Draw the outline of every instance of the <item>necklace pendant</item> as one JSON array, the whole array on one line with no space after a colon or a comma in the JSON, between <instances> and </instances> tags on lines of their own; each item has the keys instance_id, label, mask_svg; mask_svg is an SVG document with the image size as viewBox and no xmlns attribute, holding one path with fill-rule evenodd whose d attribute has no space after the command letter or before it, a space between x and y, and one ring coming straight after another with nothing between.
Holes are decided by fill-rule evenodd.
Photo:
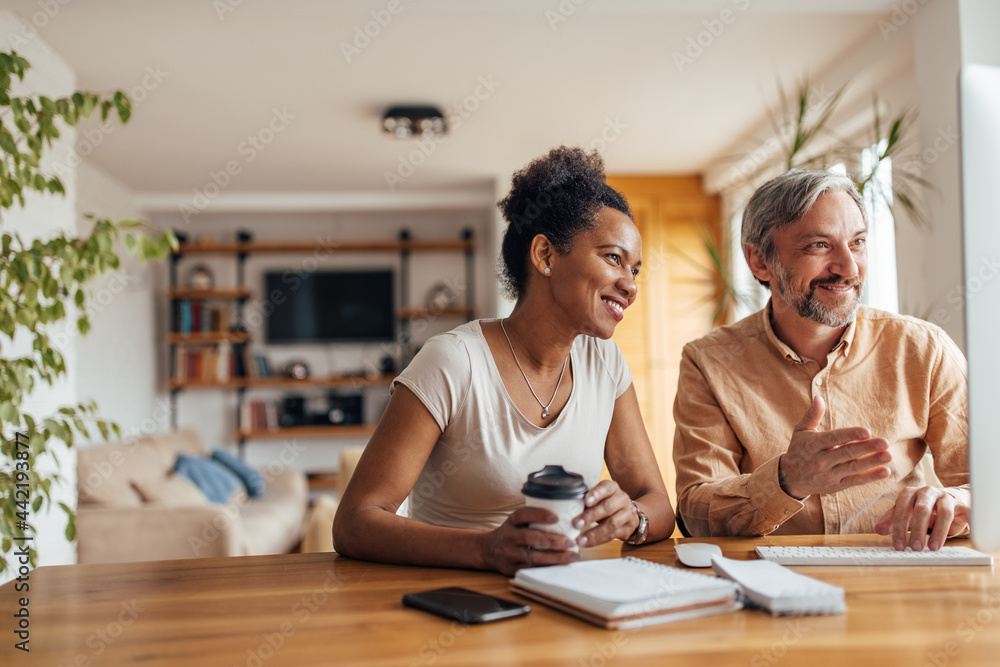
<instances>
[{"instance_id":1,"label":"necklace pendant","mask_svg":"<svg viewBox=\"0 0 1000 667\"><path fill-rule=\"evenodd\" d=\"M544 419L548 418L550 414L548 409L547 408L543 408L541 415L542 418Z\"/></svg>"}]
</instances>

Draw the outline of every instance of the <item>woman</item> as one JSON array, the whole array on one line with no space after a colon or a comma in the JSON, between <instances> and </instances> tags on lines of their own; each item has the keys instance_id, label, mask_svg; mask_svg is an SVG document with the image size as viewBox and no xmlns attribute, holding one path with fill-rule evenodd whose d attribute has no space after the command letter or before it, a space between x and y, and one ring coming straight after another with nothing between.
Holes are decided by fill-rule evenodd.
<instances>
[{"instance_id":1,"label":"woman","mask_svg":"<svg viewBox=\"0 0 1000 667\"><path fill-rule=\"evenodd\" d=\"M343 497L334 524L335 549L347 556L391 563L488 569L510 574L522 567L563 564L579 559L578 546L594 546L616 538L637 543L668 538L674 527L673 511L644 427L630 374L618 347L609 339L637 295L636 279L641 261L641 239L625 199L606 184L601 157L561 146L515 174L510 194L498 204L508 224L502 244L502 283L517 303L508 319L473 321L429 340L392 386L392 397ZM546 509L525 507L521 487L529 474L551 463L583 475L588 485L584 511L573 523L586 529L575 542L563 535L530 528L528 524L555 523L556 515ZM605 461L613 480L597 483ZM408 518L395 514L409 496Z\"/></svg>"}]
</instances>

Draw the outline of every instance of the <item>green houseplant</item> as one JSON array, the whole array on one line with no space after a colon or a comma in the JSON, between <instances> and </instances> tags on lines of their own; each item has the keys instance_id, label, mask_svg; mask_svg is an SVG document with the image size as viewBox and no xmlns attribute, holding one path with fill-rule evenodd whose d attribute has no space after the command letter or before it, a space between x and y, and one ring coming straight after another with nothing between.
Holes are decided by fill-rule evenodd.
<instances>
[{"instance_id":1,"label":"green houseplant","mask_svg":"<svg viewBox=\"0 0 1000 667\"><path fill-rule=\"evenodd\" d=\"M108 96L77 91L69 97L54 99L41 95L17 96L11 91L15 79L22 81L31 64L14 51L0 53L0 500L0 574L8 569L11 550L27 545L32 568L38 560L31 541L19 539L34 532L31 517L52 505L52 487L60 478L59 472L39 472L35 463L53 455L56 446L71 446L81 437L121 435L120 427L97 416L97 406L90 400L58 408L54 414L31 414L23 408L27 397L42 384L52 385L67 372L65 359L50 337L61 327L74 326L81 335L89 330L87 283L100 274L118 269L120 261L114 246L119 239L142 259L161 258L177 245L172 233L156 231L136 220L113 221L86 216L92 227L82 236L64 231L28 242L3 229L3 213L16 206L24 207L28 191L57 196L66 194L61 179L42 167L42 156L60 136L59 124L71 126L98 111L103 121L114 112L124 124L131 115L131 101L120 90ZM75 539L74 512L67 504L59 503L67 515L66 538Z\"/></svg>"},{"instance_id":2,"label":"green houseplant","mask_svg":"<svg viewBox=\"0 0 1000 667\"><path fill-rule=\"evenodd\" d=\"M864 146L845 140L832 131L829 124L847 88L847 84L828 94L817 93L810 84L808 78L804 78L789 94L778 80L779 104L769 114L772 135L762 142L757 152L739 157L738 162L751 167L728 187L743 193L737 196L736 210L742 210L746 196L769 179L790 169L825 169L835 164L842 163L863 196L870 196L873 203L883 204L893 212L895 207L901 207L916 225L926 224L926 217L919 204L919 191L933 186L917 172L905 169L894 169L891 190L884 189L877 174L893 160L900 157L913 142L912 134L917 113L908 108L893 115L886 124L877 97L873 99L870 130ZM712 299L714 306L713 324L723 324L739 302L750 300L747 295L740 294L735 286L725 248L712 234L705 234L705 248L711 262L705 269L707 278L715 287ZM863 160L862 155L867 151L869 159Z\"/></svg>"}]
</instances>

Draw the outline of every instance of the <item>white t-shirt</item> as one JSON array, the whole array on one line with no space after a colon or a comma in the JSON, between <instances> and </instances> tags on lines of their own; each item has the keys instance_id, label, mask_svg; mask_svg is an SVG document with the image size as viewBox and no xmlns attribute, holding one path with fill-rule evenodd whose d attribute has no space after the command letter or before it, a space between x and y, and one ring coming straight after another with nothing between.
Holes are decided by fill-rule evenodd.
<instances>
[{"instance_id":1,"label":"white t-shirt","mask_svg":"<svg viewBox=\"0 0 1000 667\"><path fill-rule=\"evenodd\" d=\"M602 471L605 444L616 401L631 385L631 374L615 342L582 335L573 342L570 361L574 383L568 402L556 419L544 429L525 419L506 391L478 320L430 338L404 371L392 383L391 391L399 382L415 394L443 431L407 500L409 517L434 525L471 529L496 528L509 514L525 504L521 489L529 474L551 464L582 475L589 488L597 484Z\"/></svg>"}]
</instances>

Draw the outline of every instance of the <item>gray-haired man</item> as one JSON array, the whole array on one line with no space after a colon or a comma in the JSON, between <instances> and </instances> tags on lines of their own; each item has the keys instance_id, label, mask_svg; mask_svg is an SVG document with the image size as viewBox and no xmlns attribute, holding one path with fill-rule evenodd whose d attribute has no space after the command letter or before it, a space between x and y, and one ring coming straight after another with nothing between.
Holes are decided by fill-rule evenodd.
<instances>
[{"instance_id":1,"label":"gray-haired man","mask_svg":"<svg viewBox=\"0 0 1000 667\"><path fill-rule=\"evenodd\" d=\"M674 413L677 426L673 454L677 470L678 511L687 529L695 536L879 532L892 535L895 548L938 549L947 537L968 532L969 508L965 359L943 330L927 322L859 305L868 262L866 242L868 226L860 195L848 177L830 173L793 170L763 185L752 197L743 215L742 246L752 273L773 295L764 309L740 322L717 330L685 346ZM929 450L943 488L929 485L920 462Z\"/></svg>"}]
</instances>

